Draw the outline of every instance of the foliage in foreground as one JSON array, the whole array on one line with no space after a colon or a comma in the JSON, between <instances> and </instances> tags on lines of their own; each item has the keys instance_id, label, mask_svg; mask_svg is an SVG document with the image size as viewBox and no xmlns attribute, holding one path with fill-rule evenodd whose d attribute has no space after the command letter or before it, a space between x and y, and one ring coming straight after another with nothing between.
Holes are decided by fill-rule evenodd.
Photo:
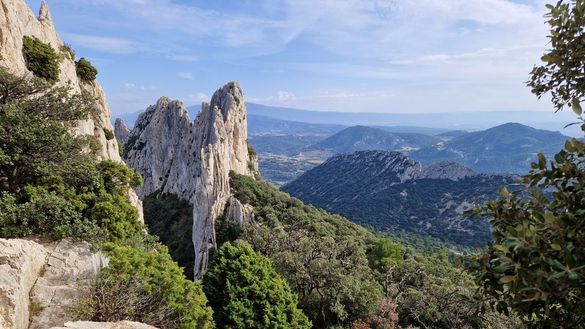
<instances>
[{"instance_id":1,"label":"foliage in foreground","mask_svg":"<svg viewBox=\"0 0 585 329\"><path fill-rule=\"evenodd\" d=\"M287 283L274 269L268 259L258 254L246 243L240 243L233 245L227 242L214 254L210 263L209 269L203 278L203 288L209 299L209 305L214 309L214 318L218 328L310 328L311 325L307 318L297 307L297 298L291 291Z\"/></svg>"},{"instance_id":2,"label":"foliage in foreground","mask_svg":"<svg viewBox=\"0 0 585 329\"><path fill-rule=\"evenodd\" d=\"M109 243L102 248L110 259L108 267L101 270L97 283L87 298L80 303L76 309L79 319L104 322L113 322L123 320L129 320L141 322L163 329L190 329L195 328L208 329L214 327L211 309L206 306L207 300L203 294L200 282L194 282L185 278L180 267L173 261L168 252L167 248L157 243L152 247L135 248Z\"/></svg>"},{"instance_id":3,"label":"foliage in foreground","mask_svg":"<svg viewBox=\"0 0 585 329\"><path fill-rule=\"evenodd\" d=\"M549 163L541 153L529 174L523 177L527 198L503 189L501 199L489 203L477 212L492 217L494 244L469 264L483 293L492 300L492 304L500 311L505 312L510 308L518 312L529 327L541 328L556 327L584 327L585 320L585 144L578 140L571 140ZM583 121L581 102L585 101L585 0L562 0L553 5L547 5L550 30L551 49L541 58L545 65L533 69L528 85L538 97L550 92L553 104L558 112L568 105L578 115L579 121ZM581 127L585 132L585 123Z\"/></svg>"},{"instance_id":4,"label":"foliage in foreground","mask_svg":"<svg viewBox=\"0 0 585 329\"><path fill-rule=\"evenodd\" d=\"M496 306L504 312L510 306L523 315L528 323L535 326L562 324L567 327L585 324L585 144L577 140L567 141L566 150L561 151L548 165L543 155L532 171L523 179L530 197L522 199L518 193L510 193L504 190L502 199L491 202L484 208L482 213L493 217L494 243L472 263L471 268L476 274L478 283L485 294L494 298Z\"/></svg>"},{"instance_id":5,"label":"foliage in foreground","mask_svg":"<svg viewBox=\"0 0 585 329\"><path fill-rule=\"evenodd\" d=\"M67 88L52 88L43 81L14 76L0 67L0 86L4 91L0 96L0 237L20 237L33 234L56 239L70 237L96 242L114 239L126 239L141 232L142 224L138 221L137 210L128 202L127 189L141 184L140 176L122 164L111 161L96 162L91 156L82 151L87 142L83 138L74 136L71 131L75 121L86 118L93 110L93 100L86 95L72 95Z\"/></svg>"}]
</instances>

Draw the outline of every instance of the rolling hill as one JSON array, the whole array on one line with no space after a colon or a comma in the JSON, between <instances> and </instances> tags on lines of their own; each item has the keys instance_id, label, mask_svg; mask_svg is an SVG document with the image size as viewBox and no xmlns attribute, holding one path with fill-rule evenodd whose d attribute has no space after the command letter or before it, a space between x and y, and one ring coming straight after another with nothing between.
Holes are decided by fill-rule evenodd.
<instances>
[{"instance_id":1,"label":"rolling hill","mask_svg":"<svg viewBox=\"0 0 585 329\"><path fill-rule=\"evenodd\" d=\"M382 129L364 126L354 126L345 129L319 142L308 147L305 151L328 151L335 154L366 150L410 150L433 145L441 141L440 139L432 136L414 133L393 133Z\"/></svg>"},{"instance_id":2,"label":"rolling hill","mask_svg":"<svg viewBox=\"0 0 585 329\"><path fill-rule=\"evenodd\" d=\"M530 163L535 161L538 153L543 153L548 156L552 156L562 149L568 137L558 132L537 129L516 123L508 123L485 130L461 134L448 141L413 152L410 156L425 164L430 164L441 161L455 161L468 166L479 172L526 173L530 168Z\"/></svg>"},{"instance_id":3,"label":"rolling hill","mask_svg":"<svg viewBox=\"0 0 585 329\"><path fill-rule=\"evenodd\" d=\"M470 246L483 245L491 239L489 224L486 220L473 220L460 213L484 201L497 197L500 186L508 186L513 189L515 178L510 175L497 175L479 174L464 166L451 162L443 162L427 167L399 152L361 151L350 154L342 154L331 158L324 163L308 171L292 182L286 185L282 189L305 202L346 217L355 222L372 227L378 231L395 233L404 232L428 235L447 241Z\"/></svg>"}]
</instances>

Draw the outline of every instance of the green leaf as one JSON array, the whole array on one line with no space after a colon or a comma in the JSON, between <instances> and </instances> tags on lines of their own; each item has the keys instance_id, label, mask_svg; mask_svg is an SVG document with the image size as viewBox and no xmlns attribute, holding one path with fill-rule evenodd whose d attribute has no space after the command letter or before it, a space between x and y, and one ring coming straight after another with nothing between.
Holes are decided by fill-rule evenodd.
<instances>
[{"instance_id":1,"label":"green leaf","mask_svg":"<svg viewBox=\"0 0 585 329\"><path fill-rule=\"evenodd\" d=\"M505 187L501 187L499 191L500 195L504 197L508 197L509 196L509 192L507 188Z\"/></svg>"},{"instance_id":2,"label":"green leaf","mask_svg":"<svg viewBox=\"0 0 585 329\"><path fill-rule=\"evenodd\" d=\"M582 113L582 108L578 99L576 98L575 97L572 101L572 106L571 104L572 109L576 114L580 116Z\"/></svg>"}]
</instances>

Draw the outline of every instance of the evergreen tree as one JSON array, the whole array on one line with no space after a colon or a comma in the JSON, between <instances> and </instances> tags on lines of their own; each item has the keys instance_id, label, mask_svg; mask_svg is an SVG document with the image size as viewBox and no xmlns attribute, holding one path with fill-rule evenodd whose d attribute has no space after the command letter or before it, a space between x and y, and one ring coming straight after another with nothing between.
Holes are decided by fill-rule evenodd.
<instances>
[{"instance_id":1,"label":"evergreen tree","mask_svg":"<svg viewBox=\"0 0 585 329\"><path fill-rule=\"evenodd\" d=\"M288 285L274 269L268 259L256 253L248 244L243 242L234 244L228 242L221 247L212 258L209 269L203 279L203 288L209 300L209 304L214 311L214 319L218 328L309 328L312 326L307 318L297 307L297 298L291 291Z\"/></svg>"}]
</instances>

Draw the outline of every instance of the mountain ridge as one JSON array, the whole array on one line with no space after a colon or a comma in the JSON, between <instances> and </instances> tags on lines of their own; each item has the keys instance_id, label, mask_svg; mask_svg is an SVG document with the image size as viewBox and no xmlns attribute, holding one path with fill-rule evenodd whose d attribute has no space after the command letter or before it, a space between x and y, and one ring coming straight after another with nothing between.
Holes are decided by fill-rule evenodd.
<instances>
[{"instance_id":1,"label":"mountain ridge","mask_svg":"<svg viewBox=\"0 0 585 329\"><path fill-rule=\"evenodd\" d=\"M379 231L393 233L407 232L432 236L442 240L470 246L483 245L490 240L489 223L485 220L472 220L461 214L484 201L497 197L500 186L507 186L514 190L515 176L511 175L478 173L462 165L451 162L443 162L429 166L423 166L417 161L399 152L383 151L359 151L353 153L336 155L320 165L306 172L295 180L283 186L282 190L305 202L343 216L357 223L370 226Z\"/></svg>"}]
</instances>

